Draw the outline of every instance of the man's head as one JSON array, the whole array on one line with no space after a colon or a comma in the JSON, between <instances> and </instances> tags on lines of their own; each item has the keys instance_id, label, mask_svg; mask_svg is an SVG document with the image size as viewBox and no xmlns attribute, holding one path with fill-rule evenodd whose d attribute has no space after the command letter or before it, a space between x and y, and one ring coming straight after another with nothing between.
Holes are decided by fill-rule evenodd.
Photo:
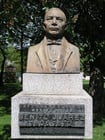
<instances>
[{"instance_id":1,"label":"man's head","mask_svg":"<svg viewBox=\"0 0 105 140\"><path fill-rule=\"evenodd\" d=\"M66 17L64 13L61 9L57 8L53 8L49 9L45 14L44 21L44 26L43 26L46 33L50 35L51 36L55 36L55 37L62 34L64 30L66 22Z\"/></svg>"}]
</instances>

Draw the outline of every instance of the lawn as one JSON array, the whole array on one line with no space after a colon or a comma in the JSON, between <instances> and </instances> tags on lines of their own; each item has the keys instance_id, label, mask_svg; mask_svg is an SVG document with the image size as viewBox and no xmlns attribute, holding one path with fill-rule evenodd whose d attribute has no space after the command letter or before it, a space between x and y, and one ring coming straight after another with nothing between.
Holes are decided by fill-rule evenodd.
<instances>
[{"instance_id":1,"label":"lawn","mask_svg":"<svg viewBox=\"0 0 105 140\"><path fill-rule=\"evenodd\" d=\"M10 84L6 84L2 87L0 87L0 140L10 140L11 128L11 124L10 126L11 122L11 97L15 95L15 94L21 90L21 85L18 83L12 84L8 83Z\"/></svg>"},{"instance_id":2,"label":"lawn","mask_svg":"<svg viewBox=\"0 0 105 140\"><path fill-rule=\"evenodd\" d=\"M0 140L11 140L10 136L11 132L11 124L10 126L11 122L11 97L15 95L17 93L22 89L21 85L18 83L14 83L16 84L5 84L4 87L1 88L0 86ZM91 140L105 140L105 117L102 117L97 119L94 121L93 135L93 139ZM88 81L84 81L84 87L87 91L88 87Z\"/></svg>"}]
</instances>

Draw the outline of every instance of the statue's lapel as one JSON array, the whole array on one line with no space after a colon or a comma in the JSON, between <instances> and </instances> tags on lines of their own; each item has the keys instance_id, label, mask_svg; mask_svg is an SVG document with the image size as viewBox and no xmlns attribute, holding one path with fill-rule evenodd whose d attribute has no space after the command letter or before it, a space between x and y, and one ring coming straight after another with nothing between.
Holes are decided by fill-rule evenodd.
<instances>
[{"instance_id":1,"label":"statue's lapel","mask_svg":"<svg viewBox=\"0 0 105 140\"><path fill-rule=\"evenodd\" d=\"M39 58L39 60L42 66L44 72L49 72L49 62L48 58L47 45L46 37L41 41L40 46L37 52L37 54Z\"/></svg>"},{"instance_id":2,"label":"statue's lapel","mask_svg":"<svg viewBox=\"0 0 105 140\"><path fill-rule=\"evenodd\" d=\"M71 56L73 52L72 48L70 44L71 43L68 43L65 39L65 43L64 43L66 46L66 54L64 60L63 70L64 70L67 64L70 59Z\"/></svg>"},{"instance_id":3,"label":"statue's lapel","mask_svg":"<svg viewBox=\"0 0 105 140\"><path fill-rule=\"evenodd\" d=\"M58 64L57 68L59 72L60 71L63 72L64 71L69 59L70 59L70 57L72 54L72 49L70 45L64 37L62 41L62 46L60 58Z\"/></svg>"}]
</instances>

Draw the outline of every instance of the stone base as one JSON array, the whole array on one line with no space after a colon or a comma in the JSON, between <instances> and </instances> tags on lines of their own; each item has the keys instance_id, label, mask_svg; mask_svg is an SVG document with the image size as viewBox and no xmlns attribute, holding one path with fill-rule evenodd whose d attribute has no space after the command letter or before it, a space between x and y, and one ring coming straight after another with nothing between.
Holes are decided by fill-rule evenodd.
<instances>
[{"instance_id":1,"label":"stone base","mask_svg":"<svg viewBox=\"0 0 105 140\"><path fill-rule=\"evenodd\" d=\"M25 91L23 91L18 94L12 98L12 124L11 122L12 128L11 137L15 139L20 139L18 138L25 139L45 139L43 138L50 139L77 139L92 138L92 98L83 90L81 90L81 94L79 95L73 94L73 93L70 95L46 95L48 94L42 95L38 94L34 94L30 92L25 93ZM37 125L38 130L43 134L38 134L38 132L32 132L33 131L32 124L34 128L34 125L32 121L31 123L31 120L33 120L36 118L34 118L38 112L42 113L42 117L43 115L43 109L41 110L36 108L34 107L39 105L42 109L44 105L44 113L51 113L51 115L53 111L53 118L55 117L54 114L56 114L56 116L61 117L61 118L53 120L52 124L48 122L49 124L40 124L41 128L41 131ZM69 123L64 124L66 121L67 123L67 114L70 118L70 114L68 115L68 109L71 105L71 110L72 116L70 120L73 120L73 111L76 110L75 106L77 105L77 106L81 107L77 109L77 113L79 113L80 116L81 117L84 113L85 117L85 120L83 124L82 122L84 119L84 117L79 119L75 117L77 115L79 117L77 114L75 115L75 111L74 113L75 121L76 124L71 124L71 126L73 125L80 126L84 125L84 126L83 130L79 129L76 130L78 131L72 130L75 129L70 127L66 125L69 125ZM63 124L60 124L60 128L58 128L59 124L59 122L56 126L54 123L55 120L57 124L57 120L61 119L62 117L63 119ZM27 113L31 112L36 112L35 115L35 116L30 115L26 115ZM30 130L30 129L25 130L23 126L24 126L25 123L25 129L27 125L29 127L31 127L31 132ZM45 106L51 107L50 109L46 111L45 109L49 109ZM50 117L49 116L43 116L45 117L44 119L46 120L46 117ZM61 115L59 116L57 113L63 114ZM40 115L37 119L40 119L41 116ZM38 131L37 130L36 127L34 130ZM65 126L66 126L66 128L62 128ZM79 109L82 110L79 112L79 110ZM51 116L49 119L51 120ZM20 121L24 121L24 123L22 122ZM35 124L38 122L34 122ZM30 119L30 123L29 120L29 118ZM54 110L53 108L54 105ZM61 108L61 113L60 111ZM81 125L80 123L81 120ZM66 119L65 117L66 115ZM27 122L28 120L28 124Z\"/></svg>"},{"instance_id":2,"label":"stone base","mask_svg":"<svg viewBox=\"0 0 105 140\"><path fill-rule=\"evenodd\" d=\"M63 95L70 94L81 94L81 90L83 89L82 78L82 73L80 74L36 74L28 73L24 73L23 76L23 91L25 91L25 94L30 94L28 93L35 94L39 94L43 95L47 94L52 95L50 94L54 95L58 95L65 94Z\"/></svg>"}]
</instances>

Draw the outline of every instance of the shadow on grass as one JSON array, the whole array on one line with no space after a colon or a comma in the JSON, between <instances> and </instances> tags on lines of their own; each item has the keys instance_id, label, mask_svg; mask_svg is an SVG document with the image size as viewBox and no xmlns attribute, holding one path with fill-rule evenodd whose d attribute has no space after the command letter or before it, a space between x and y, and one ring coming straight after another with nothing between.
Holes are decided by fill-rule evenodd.
<instances>
[{"instance_id":1,"label":"shadow on grass","mask_svg":"<svg viewBox=\"0 0 105 140\"><path fill-rule=\"evenodd\" d=\"M4 86L0 87L0 116L6 114L10 114L11 108L11 97L18 93L20 91L21 91L22 88L20 84L18 83L10 83L8 84L4 84Z\"/></svg>"},{"instance_id":2,"label":"shadow on grass","mask_svg":"<svg viewBox=\"0 0 105 140\"><path fill-rule=\"evenodd\" d=\"M96 127L103 127L101 128L105 127L105 114L104 116L100 116L94 119L93 121L93 125L94 129ZM104 131L104 137L105 135L105 129Z\"/></svg>"},{"instance_id":3,"label":"shadow on grass","mask_svg":"<svg viewBox=\"0 0 105 140\"><path fill-rule=\"evenodd\" d=\"M13 140L13 139L11 139L11 126L10 125L5 125L2 130L1 135L0 135L0 140ZM15 139L15 140L23 140L23 139ZM25 139L24 140L25 140Z\"/></svg>"},{"instance_id":4,"label":"shadow on grass","mask_svg":"<svg viewBox=\"0 0 105 140\"><path fill-rule=\"evenodd\" d=\"M4 86L0 87L0 95L5 95L9 97L13 96L14 95L22 89L22 87L20 83L5 83Z\"/></svg>"},{"instance_id":5,"label":"shadow on grass","mask_svg":"<svg viewBox=\"0 0 105 140\"><path fill-rule=\"evenodd\" d=\"M10 125L5 125L3 129L2 130L0 137L0 140L11 140L10 136L11 132L11 128Z\"/></svg>"},{"instance_id":6,"label":"shadow on grass","mask_svg":"<svg viewBox=\"0 0 105 140\"><path fill-rule=\"evenodd\" d=\"M15 95L22 90L22 87L20 83L5 83L4 86L0 87L0 117L1 117L5 115L10 115L11 111L11 97ZM2 129L1 131L0 129L0 140L11 140L11 135L10 137L11 133L11 126L9 125L4 125Z\"/></svg>"}]
</instances>

